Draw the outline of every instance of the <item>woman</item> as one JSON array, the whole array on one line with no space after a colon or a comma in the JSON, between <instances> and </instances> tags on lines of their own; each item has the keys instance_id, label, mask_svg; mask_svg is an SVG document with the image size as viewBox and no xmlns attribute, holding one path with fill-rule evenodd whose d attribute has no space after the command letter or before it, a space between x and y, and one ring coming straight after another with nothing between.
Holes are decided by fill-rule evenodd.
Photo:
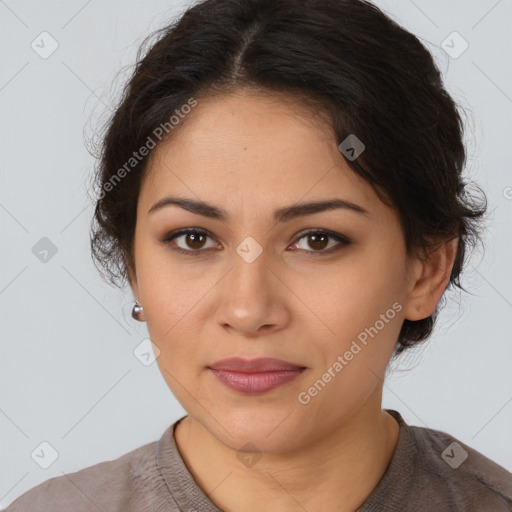
<instances>
[{"instance_id":1,"label":"woman","mask_svg":"<svg viewBox=\"0 0 512 512\"><path fill-rule=\"evenodd\" d=\"M430 55L418 40L369 2L357 0L206 0L190 8L177 23L165 28L145 56L139 55L137 66L105 135L97 180L99 187L92 236L92 252L99 269L115 284L129 283L135 299L133 317L147 324L162 375L187 414L166 429L161 439L115 459L46 481L18 498L7 510L202 511L427 511L512 510L512 474L447 433L407 425L398 411L381 409L384 374L391 359L430 337L438 312L438 304L446 289L458 285L468 248L477 241L485 207L468 196L462 174L465 158L461 118Z\"/></svg>"}]
</instances>

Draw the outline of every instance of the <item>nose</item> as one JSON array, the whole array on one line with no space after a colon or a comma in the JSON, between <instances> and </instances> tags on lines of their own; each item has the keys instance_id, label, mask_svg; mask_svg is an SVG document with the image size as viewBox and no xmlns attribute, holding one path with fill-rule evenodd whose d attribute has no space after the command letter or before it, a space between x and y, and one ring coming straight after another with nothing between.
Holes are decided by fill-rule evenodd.
<instances>
[{"instance_id":1,"label":"nose","mask_svg":"<svg viewBox=\"0 0 512 512\"><path fill-rule=\"evenodd\" d=\"M283 279L275 269L271 268L265 251L255 260L249 263L237 253L233 251L231 270L218 288L219 296L216 312L216 321L223 328L244 337L256 337L283 329L289 323L290 313L286 303L286 287L283 283Z\"/></svg>"}]
</instances>

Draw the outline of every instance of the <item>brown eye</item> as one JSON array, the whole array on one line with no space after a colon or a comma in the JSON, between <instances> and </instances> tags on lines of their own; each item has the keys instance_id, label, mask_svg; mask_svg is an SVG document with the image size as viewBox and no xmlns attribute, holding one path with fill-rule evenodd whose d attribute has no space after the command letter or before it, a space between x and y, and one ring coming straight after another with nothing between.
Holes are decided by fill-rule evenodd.
<instances>
[{"instance_id":1,"label":"brown eye","mask_svg":"<svg viewBox=\"0 0 512 512\"><path fill-rule=\"evenodd\" d=\"M345 236L327 231L322 231L318 230L316 231L310 231L302 234L302 235L294 245L296 248L312 253L316 252L321 253L330 253L350 244L350 240ZM302 239L306 241L302 247L299 244ZM329 244L330 238L331 239L339 243Z\"/></svg>"},{"instance_id":2,"label":"brown eye","mask_svg":"<svg viewBox=\"0 0 512 512\"><path fill-rule=\"evenodd\" d=\"M165 243L171 243L172 249L178 252L192 254L200 252L204 252L213 247L218 245L214 243L205 249L205 243L210 236L206 231L199 229L188 228L190 229L181 230L171 234L162 241Z\"/></svg>"},{"instance_id":3,"label":"brown eye","mask_svg":"<svg viewBox=\"0 0 512 512\"><path fill-rule=\"evenodd\" d=\"M189 247L193 249L201 249L204 244L206 237L201 233L189 233L182 236L186 237L184 238L185 242L188 246Z\"/></svg>"},{"instance_id":4,"label":"brown eye","mask_svg":"<svg viewBox=\"0 0 512 512\"><path fill-rule=\"evenodd\" d=\"M311 234L306 236L308 237L308 242L309 246L316 250L320 250L325 249L325 248L328 244L329 236L324 234Z\"/></svg>"}]
</instances>

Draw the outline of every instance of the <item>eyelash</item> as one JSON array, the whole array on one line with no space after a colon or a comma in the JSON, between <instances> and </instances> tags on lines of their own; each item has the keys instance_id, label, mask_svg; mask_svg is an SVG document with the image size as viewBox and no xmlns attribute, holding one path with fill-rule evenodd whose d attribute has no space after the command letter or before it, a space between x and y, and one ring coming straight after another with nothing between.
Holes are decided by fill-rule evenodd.
<instances>
[{"instance_id":1,"label":"eyelash","mask_svg":"<svg viewBox=\"0 0 512 512\"><path fill-rule=\"evenodd\" d=\"M343 247L350 245L351 241L346 236L326 230L315 229L299 233L294 244L298 243L301 239L311 235L323 234L341 243L341 245L338 245L326 250L317 250L319 251L300 249L295 249L303 252L321 255L331 254L339 250ZM169 245L174 239L180 236L190 234L198 234L213 238L209 232L200 228L185 228L169 234L162 242ZM186 250L175 246L171 246L171 249L176 252L189 256L197 256L202 252L207 252L209 249Z\"/></svg>"}]
</instances>

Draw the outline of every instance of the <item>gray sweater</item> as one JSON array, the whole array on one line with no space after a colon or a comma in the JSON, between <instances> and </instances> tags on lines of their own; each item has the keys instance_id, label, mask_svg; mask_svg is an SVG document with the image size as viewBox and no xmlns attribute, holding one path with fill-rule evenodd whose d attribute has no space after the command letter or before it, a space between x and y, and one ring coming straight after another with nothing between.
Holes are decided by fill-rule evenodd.
<instances>
[{"instance_id":1,"label":"gray sweater","mask_svg":"<svg viewBox=\"0 0 512 512\"><path fill-rule=\"evenodd\" d=\"M388 468L377 486L356 512L433 512L470 511L487 512L512 512L512 474L478 452L443 432L406 424L398 411L388 410L401 425L398 443ZM174 428L182 418L167 428L160 440L142 446L114 460L99 463L76 472L52 478L27 491L6 508L7 512L220 512L197 484L186 466L177 448L174 437Z\"/></svg>"}]
</instances>

